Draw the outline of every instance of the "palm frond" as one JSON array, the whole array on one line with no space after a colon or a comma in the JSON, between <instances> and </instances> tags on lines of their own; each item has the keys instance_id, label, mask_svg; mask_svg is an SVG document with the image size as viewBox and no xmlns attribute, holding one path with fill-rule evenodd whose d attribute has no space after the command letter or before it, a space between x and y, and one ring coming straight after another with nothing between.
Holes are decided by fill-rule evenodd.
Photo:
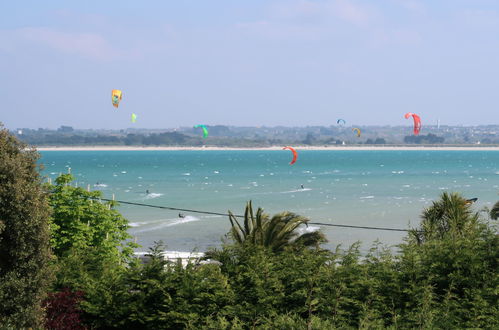
<instances>
[{"instance_id":1,"label":"palm frond","mask_svg":"<svg viewBox=\"0 0 499 330\"><path fill-rule=\"evenodd\" d=\"M491 219L497 220L499 217L499 201L495 203L490 212L490 215Z\"/></svg>"}]
</instances>

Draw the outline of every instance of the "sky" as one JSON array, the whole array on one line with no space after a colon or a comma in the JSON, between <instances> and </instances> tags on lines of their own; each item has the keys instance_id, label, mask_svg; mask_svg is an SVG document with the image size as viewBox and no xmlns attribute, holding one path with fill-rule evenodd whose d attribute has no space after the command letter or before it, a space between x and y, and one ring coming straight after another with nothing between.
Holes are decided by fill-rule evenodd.
<instances>
[{"instance_id":1,"label":"sky","mask_svg":"<svg viewBox=\"0 0 499 330\"><path fill-rule=\"evenodd\" d=\"M56 128L62 125L91 129L152 128L170 128L200 124L242 126L331 126L339 117L354 125L413 125L403 117L407 111L419 114L424 124L471 125L499 124L499 0L270 0L94 1L26 0L0 2L0 121L8 128ZM111 89L122 89L123 97L118 110L111 105ZM132 124L129 117L136 112L137 122Z\"/></svg>"}]
</instances>

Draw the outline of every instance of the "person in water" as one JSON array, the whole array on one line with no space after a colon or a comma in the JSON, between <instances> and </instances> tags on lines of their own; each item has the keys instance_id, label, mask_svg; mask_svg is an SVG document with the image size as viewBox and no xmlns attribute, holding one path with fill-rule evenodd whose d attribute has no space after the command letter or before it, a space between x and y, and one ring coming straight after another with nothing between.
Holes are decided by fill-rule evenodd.
<instances>
[{"instance_id":1,"label":"person in water","mask_svg":"<svg viewBox=\"0 0 499 330\"><path fill-rule=\"evenodd\" d=\"M185 218L185 215L181 213L178 214L179 218Z\"/></svg>"},{"instance_id":2,"label":"person in water","mask_svg":"<svg viewBox=\"0 0 499 330\"><path fill-rule=\"evenodd\" d=\"M147 195L151 193L150 192L149 190L146 190L146 193Z\"/></svg>"},{"instance_id":3,"label":"person in water","mask_svg":"<svg viewBox=\"0 0 499 330\"><path fill-rule=\"evenodd\" d=\"M301 185L301 189L304 189L304 185L302 183Z\"/></svg>"}]
</instances>

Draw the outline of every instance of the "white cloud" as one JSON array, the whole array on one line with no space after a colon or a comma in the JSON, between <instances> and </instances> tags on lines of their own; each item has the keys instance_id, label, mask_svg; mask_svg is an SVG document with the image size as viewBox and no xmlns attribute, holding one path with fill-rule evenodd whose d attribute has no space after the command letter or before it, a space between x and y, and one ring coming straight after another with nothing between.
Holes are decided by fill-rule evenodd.
<instances>
[{"instance_id":1,"label":"white cloud","mask_svg":"<svg viewBox=\"0 0 499 330\"><path fill-rule=\"evenodd\" d=\"M424 13L426 12L426 8L424 4L421 1L417 0L393 0L395 3L401 6L410 11L417 13Z\"/></svg>"},{"instance_id":2,"label":"white cloud","mask_svg":"<svg viewBox=\"0 0 499 330\"><path fill-rule=\"evenodd\" d=\"M331 13L336 16L352 24L362 26L368 25L375 15L373 11L367 7L362 5L356 4L352 1L344 0L335 0L337 1L332 1L329 5L331 9Z\"/></svg>"},{"instance_id":3,"label":"white cloud","mask_svg":"<svg viewBox=\"0 0 499 330\"><path fill-rule=\"evenodd\" d=\"M41 27L35 28L23 28L16 31L23 39L33 42L43 44L61 52L81 55L89 58L101 60L109 60L124 55L119 51L112 47L110 43L101 35L93 33L74 33L64 32L53 29Z\"/></svg>"},{"instance_id":4,"label":"white cloud","mask_svg":"<svg viewBox=\"0 0 499 330\"><path fill-rule=\"evenodd\" d=\"M125 49L116 48L109 39L98 33L85 33L67 32L56 29L44 27L27 27L13 30L0 30L0 51L10 52L14 53L19 50L33 49L32 46L37 47L43 46L64 54L77 55L94 60L105 61L119 59L132 59L143 55L144 51L135 47L129 47Z\"/></svg>"}]
</instances>

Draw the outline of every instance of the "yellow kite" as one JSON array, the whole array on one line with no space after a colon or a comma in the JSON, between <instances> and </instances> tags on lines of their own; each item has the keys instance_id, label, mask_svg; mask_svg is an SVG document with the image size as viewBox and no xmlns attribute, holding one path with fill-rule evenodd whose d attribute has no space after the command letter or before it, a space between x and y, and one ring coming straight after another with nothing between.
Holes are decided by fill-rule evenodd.
<instances>
[{"instance_id":1,"label":"yellow kite","mask_svg":"<svg viewBox=\"0 0 499 330\"><path fill-rule=\"evenodd\" d=\"M122 91L120 90L112 90L112 103L114 107L118 108L119 102L121 101L122 97Z\"/></svg>"}]
</instances>

